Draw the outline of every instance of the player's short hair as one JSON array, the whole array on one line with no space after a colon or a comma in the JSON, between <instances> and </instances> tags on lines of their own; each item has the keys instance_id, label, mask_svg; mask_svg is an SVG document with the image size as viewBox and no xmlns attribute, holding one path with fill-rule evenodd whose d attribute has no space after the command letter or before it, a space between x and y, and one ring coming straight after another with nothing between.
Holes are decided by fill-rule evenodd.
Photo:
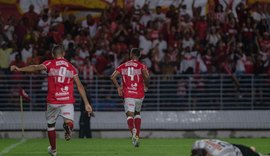
<instances>
[{"instance_id":1,"label":"player's short hair","mask_svg":"<svg viewBox=\"0 0 270 156\"><path fill-rule=\"evenodd\" d=\"M63 54L64 49L62 45L56 45L52 48L52 52L54 56L56 56L62 54Z\"/></svg>"},{"instance_id":2,"label":"player's short hair","mask_svg":"<svg viewBox=\"0 0 270 156\"><path fill-rule=\"evenodd\" d=\"M205 149L192 149L191 154L191 156L206 156L207 152Z\"/></svg>"},{"instance_id":3,"label":"player's short hair","mask_svg":"<svg viewBox=\"0 0 270 156\"><path fill-rule=\"evenodd\" d=\"M138 58L140 58L141 54L141 51L144 49L140 48L132 48L130 51L130 56L131 58L132 54L136 56Z\"/></svg>"}]
</instances>

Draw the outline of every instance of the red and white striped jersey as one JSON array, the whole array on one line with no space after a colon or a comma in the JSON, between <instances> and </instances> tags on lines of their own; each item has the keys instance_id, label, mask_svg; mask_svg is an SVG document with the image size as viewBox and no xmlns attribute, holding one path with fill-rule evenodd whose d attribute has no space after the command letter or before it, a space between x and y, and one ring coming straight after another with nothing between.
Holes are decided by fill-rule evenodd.
<instances>
[{"instance_id":1,"label":"red and white striped jersey","mask_svg":"<svg viewBox=\"0 0 270 156\"><path fill-rule=\"evenodd\" d=\"M123 93L123 97L126 98L143 98L144 96L144 82L142 74L142 70L147 70L147 67L143 64L140 62L136 60L130 60L120 65L116 70L120 73L122 77Z\"/></svg>"},{"instance_id":2,"label":"red and white striped jersey","mask_svg":"<svg viewBox=\"0 0 270 156\"><path fill-rule=\"evenodd\" d=\"M71 104L75 102L74 95L73 96L74 88L74 78L77 74L77 70L76 69L73 65L63 58L57 58L59 59L49 60L42 63L42 64L46 69L48 76L48 88L47 103L54 104Z\"/></svg>"}]
</instances>

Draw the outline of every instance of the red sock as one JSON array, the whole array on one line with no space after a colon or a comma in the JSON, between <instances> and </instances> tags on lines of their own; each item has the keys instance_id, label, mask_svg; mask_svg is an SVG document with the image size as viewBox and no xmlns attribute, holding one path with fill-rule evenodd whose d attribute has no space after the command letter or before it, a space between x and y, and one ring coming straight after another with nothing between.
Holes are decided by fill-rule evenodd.
<instances>
[{"instance_id":1,"label":"red sock","mask_svg":"<svg viewBox=\"0 0 270 156\"><path fill-rule=\"evenodd\" d=\"M134 118L135 122L134 120L136 131L137 129L137 134L135 135L139 136L141 127L141 116L140 115L136 115Z\"/></svg>"},{"instance_id":2,"label":"red sock","mask_svg":"<svg viewBox=\"0 0 270 156\"><path fill-rule=\"evenodd\" d=\"M48 128L47 132L48 130L48 136L51 147L52 150L56 150L56 132L54 127L52 128Z\"/></svg>"},{"instance_id":3,"label":"red sock","mask_svg":"<svg viewBox=\"0 0 270 156\"><path fill-rule=\"evenodd\" d=\"M72 131L73 129L73 122L70 122L66 123L70 128Z\"/></svg>"},{"instance_id":4,"label":"red sock","mask_svg":"<svg viewBox=\"0 0 270 156\"><path fill-rule=\"evenodd\" d=\"M132 134L132 130L134 127L134 118L129 116L128 118L127 116L127 123L130 131Z\"/></svg>"}]
</instances>

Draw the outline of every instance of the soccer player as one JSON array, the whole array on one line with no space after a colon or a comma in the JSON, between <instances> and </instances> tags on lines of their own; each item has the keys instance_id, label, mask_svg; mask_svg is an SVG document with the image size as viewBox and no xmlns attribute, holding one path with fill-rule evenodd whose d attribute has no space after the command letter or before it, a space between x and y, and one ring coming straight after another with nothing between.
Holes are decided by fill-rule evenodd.
<instances>
[{"instance_id":1,"label":"soccer player","mask_svg":"<svg viewBox=\"0 0 270 156\"><path fill-rule=\"evenodd\" d=\"M59 115L63 117L64 121L63 127L65 131L65 139L70 140L72 135L74 115L74 108L73 104L75 101L73 93L74 91L74 80L78 90L83 100L85 105L85 109L88 113L89 117L93 113L92 108L88 99L87 98L86 93L82 84L78 76L77 71L73 65L66 60L64 58L65 53L62 46L58 45L52 49L52 55L54 59L52 60L48 60L39 65L32 65L20 68L16 66L11 66L11 71L29 72L42 71L44 70L47 71L48 77L48 85L47 106L46 117L48 129L47 128L50 145L48 148L49 155L55 156L57 155L56 148L56 137L55 124L57 119Z\"/></svg>"},{"instance_id":2,"label":"soccer player","mask_svg":"<svg viewBox=\"0 0 270 156\"><path fill-rule=\"evenodd\" d=\"M231 144L224 141L212 139L205 139L203 140L197 140L193 145L191 152L191 156L264 156L263 154L257 153L255 147L248 147L243 145L235 144Z\"/></svg>"},{"instance_id":3,"label":"soccer player","mask_svg":"<svg viewBox=\"0 0 270 156\"><path fill-rule=\"evenodd\" d=\"M141 118L140 113L142 105L143 100L145 95L143 93L147 91L148 85L149 74L146 66L140 62L139 61L142 49L138 48L132 48L129 55L130 55L130 60L122 64L115 70L111 76L111 79L114 85L117 89L118 93L119 96L124 98L124 105L125 111L127 118L127 123L130 131L132 135L132 142L135 147L139 147L139 138L141 123ZM122 85L119 84L116 79L118 75L121 75L122 83Z\"/></svg>"}]
</instances>

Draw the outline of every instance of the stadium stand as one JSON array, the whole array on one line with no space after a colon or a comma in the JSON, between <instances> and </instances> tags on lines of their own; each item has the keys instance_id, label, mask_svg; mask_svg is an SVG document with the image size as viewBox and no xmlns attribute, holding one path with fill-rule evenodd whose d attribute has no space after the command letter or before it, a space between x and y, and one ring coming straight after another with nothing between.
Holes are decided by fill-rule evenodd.
<instances>
[{"instance_id":1,"label":"stadium stand","mask_svg":"<svg viewBox=\"0 0 270 156\"><path fill-rule=\"evenodd\" d=\"M13 15L6 19L1 18L0 31L0 55L1 91L1 110L12 110L15 102L13 98L18 85L24 86L34 100L30 105L28 109L39 109L43 106L46 87L43 76L38 74L28 75L18 72L10 74L9 65L25 66L31 64L37 64L51 58L50 49L55 44L63 44L66 51L66 58L72 62L78 69L83 80L90 85L95 104L99 103L97 109L103 110L119 108L119 101L111 88L112 87L106 76L110 75L116 66L128 59L128 52L131 47L140 47L144 49L142 60L148 67L152 75L151 90L147 95L145 109L178 110L205 109L262 109L270 107L267 101L269 96L269 56L270 40L269 35L270 25L269 4L260 3L248 4L241 2L234 8L229 5L225 6L218 3L203 17L199 7L192 6L192 12L187 12L184 4L181 3L177 6L172 5L168 8L157 7L152 11L146 2L142 7L124 8L111 4L108 8L101 11L100 17L95 18L90 14L86 15L83 21L71 13L67 14L63 9L45 7L38 15L34 10L34 6L30 5L28 10L17 20ZM238 97L236 102L234 96Z\"/></svg>"}]
</instances>

